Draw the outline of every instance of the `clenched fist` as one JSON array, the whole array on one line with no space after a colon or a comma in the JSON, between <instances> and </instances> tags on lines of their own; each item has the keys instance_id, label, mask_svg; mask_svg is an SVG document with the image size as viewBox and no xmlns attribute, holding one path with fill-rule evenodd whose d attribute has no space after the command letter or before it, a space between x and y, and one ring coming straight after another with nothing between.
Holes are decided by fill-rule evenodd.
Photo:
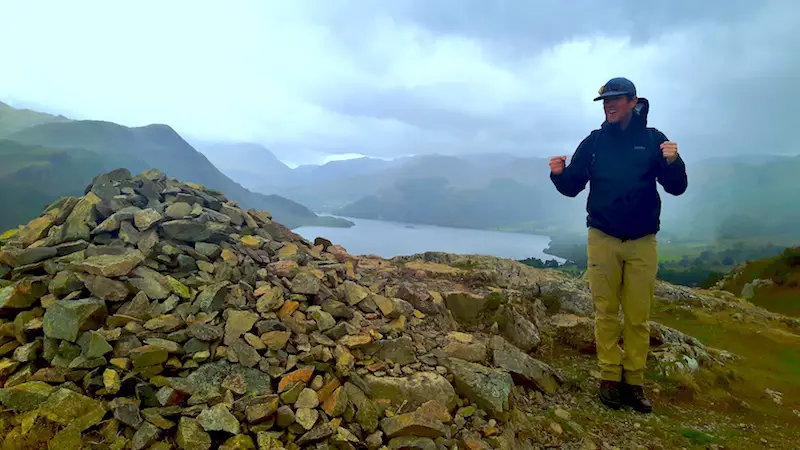
<instances>
[{"instance_id":1,"label":"clenched fist","mask_svg":"<svg viewBox=\"0 0 800 450\"><path fill-rule=\"evenodd\" d=\"M678 157L678 146L676 142L667 141L661 144L661 148L663 156L669 164L673 163Z\"/></svg>"},{"instance_id":2,"label":"clenched fist","mask_svg":"<svg viewBox=\"0 0 800 450\"><path fill-rule=\"evenodd\" d=\"M554 175L560 175L563 171L566 165L566 156L556 156L558 157L553 157L549 160L549 164L551 171Z\"/></svg>"}]
</instances>

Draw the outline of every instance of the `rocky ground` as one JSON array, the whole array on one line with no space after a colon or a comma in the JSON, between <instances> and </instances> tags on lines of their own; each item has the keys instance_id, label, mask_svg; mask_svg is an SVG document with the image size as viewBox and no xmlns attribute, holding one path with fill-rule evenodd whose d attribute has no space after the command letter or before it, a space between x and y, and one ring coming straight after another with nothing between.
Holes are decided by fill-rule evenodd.
<instances>
[{"instance_id":1,"label":"rocky ground","mask_svg":"<svg viewBox=\"0 0 800 450\"><path fill-rule=\"evenodd\" d=\"M800 418L797 381L777 379L753 397L747 356L712 346L682 331L680 324L698 324L707 318L747 327L761 339L773 337L800 356L800 322L756 308L735 297L659 284L659 313L665 321L684 313L675 323L653 322L647 390L657 404L653 415L607 410L597 401L590 297L584 280L495 258L431 253L387 260L351 254L322 238L309 242L272 220L267 212L243 210L219 192L169 178L154 170L135 176L120 170L97 176L83 197L60 199L28 224L0 236L0 389L2 450L9 449L430 449L795 448Z\"/></svg>"}]
</instances>

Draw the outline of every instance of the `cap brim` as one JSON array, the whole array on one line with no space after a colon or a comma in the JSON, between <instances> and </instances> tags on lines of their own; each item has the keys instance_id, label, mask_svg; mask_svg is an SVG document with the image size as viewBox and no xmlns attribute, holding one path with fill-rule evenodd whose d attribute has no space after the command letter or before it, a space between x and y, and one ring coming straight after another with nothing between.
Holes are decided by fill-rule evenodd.
<instances>
[{"instance_id":1,"label":"cap brim","mask_svg":"<svg viewBox=\"0 0 800 450\"><path fill-rule=\"evenodd\" d=\"M600 100L604 98L618 96L624 95L628 95L631 94L627 91L607 91L609 92L605 92L601 95L593 99L595 100L592 101L596 101Z\"/></svg>"}]
</instances>

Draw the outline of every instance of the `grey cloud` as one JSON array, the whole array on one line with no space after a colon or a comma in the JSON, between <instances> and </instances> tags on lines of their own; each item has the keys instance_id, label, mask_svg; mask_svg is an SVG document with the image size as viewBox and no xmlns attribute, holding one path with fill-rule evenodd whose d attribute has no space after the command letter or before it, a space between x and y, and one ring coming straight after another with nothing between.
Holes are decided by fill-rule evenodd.
<instances>
[{"instance_id":1,"label":"grey cloud","mask_svg":"<svg viewBox=\"0 0 800 450\"><path fill-rule=\"evenodd\" d=\"M639 1L477 0L353 0L258 2L217 9L178 0L168 3L142 2L141 9L124 11L115 6L53 6L52 19L38 16L24 2L0 4L0 41L16 43L3 56L13 71L0 71L0 99L16 99L78 117L112 120L131 125L165 121L193 140L256 140L293 163L316 162L331 154L354 153L383 157L425 153L479 153L501 151L524 156L570 154L584 136L603 121L600 105L590 101L598 86L612 76L630 76L651 103L650 123L680 142L687 159L721 154L798 151L790 133L800 117L792 100L800 97L800 61L795 55L800 46L800 4L790 0L759 1L741 0L646 2ZM45 30L22 41L14 37L32 28ZM153 14L160 18L140 34L140 24Z\"/></svg>"},{"instance_id":2,"label":"grey cloud","mask_svg":"<svg viewBox=\"0 0 800 450\"><path fill-rule=\"evenodd\" d=\"M786 1L674 2L643 5L639 2L617 2L600 6L594 1L529 3L495 2L475 1L433 2L399 2L380 3L401 21L408 21L437 33L451 33L475 39L491 47L509 49L507 53L532 59L546 47L574 37L599 35L629 37L631 46L652 45L665 48L640 95L651 98L651 123L671 135L680 137L699 152L689 158L728 152L792 151L793 143L787 135L788 126L800 118L794 103L786 100L800 96L800 65L794 54L800 47L800 37L791 21L800 18L800 5ZM341 114L398 120L426 130L437 130L449 133L460 151L477 151L485 144L469 140L478 130L493 137L490 145L520 154L531 148L559 153L572 150L582 136L602 121L598 106L595 122L574 112L569 105L548 103L547 95L525 98L491 118L435 103L429 92L450 87L436 84L422 88L338 92L333 102L322 98L319 103ZM497 65L513 70L514 62L502 62ZM624 66L625 52L614 56ZM598 75L593 81L599 85L606 79ZM362 16L376 13L366 8ZM522 70L514 74L524 78Z\"/></svg>"},{"instance_id":3,"label":"grey cloud","mask_svg":"<svg viewBox=\"0 0 800 450\"><path fill-rule=\"evenodd\" d=\"M676 26L684 26L710 21L726 22L745 18L764 5L749 0L648 2L633 0L610 2L599 2L595 0L540 0L535 2L524 0L441 0L433 2L422 0L393 0L366 3L353 0L333 1L322 8L326 16L342 23L350 21L357 23L382 15L418 25L437 33L457 34L512 47L517 51L536 51L543 47L558 43L571 37L592 35L631 36L639 42L669 31ZM349 27L344 33L357 37L359 27Z\"/></svg>"},{"instance_id":4,"label":"grey cloud","mask_svg":"<svg viewBox=\"0 0 800 450\"><path fill-rule=\"evenodd\" d=\"M559 105L530 101L519 101L505 108L502 113L490 115L472 113L465 110L444 108L431 101L432 91L445 87L435 86L430 88L400 89L348 93L319 103L327 109L351 117L367 117L382 120L394 120L411 126L423 133L443 134L449 137L445 146L438 140L419 143L414 147L416 151L449 153L458 152L510 151L517 153L528 153L536 147L541 151L543 145L560 152L566 150L558 140L565 135L581 132L580 125L570 118L570 111L561 109ZM392 148L382 149L376 146L368 151L377 156L391 156Z\"/></svg>"}]
</instances>

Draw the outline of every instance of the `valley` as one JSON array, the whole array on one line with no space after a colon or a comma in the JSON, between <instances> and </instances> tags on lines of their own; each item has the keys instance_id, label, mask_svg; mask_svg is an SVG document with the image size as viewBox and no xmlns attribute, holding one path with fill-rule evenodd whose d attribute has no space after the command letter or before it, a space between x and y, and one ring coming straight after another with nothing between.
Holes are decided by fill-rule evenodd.
<instances>
[{"instance_id":1,"label":"valley","mask_svg":"<svg viewBox=\"0 0 800 450\"><path fill-rule=\"evenodd\" d=\"M560 270L579 276L585 268L585 192L574 199L564 199L552 188L543 158L495 154L410 156L387 160L367 157L289 168L265 147L252 143L201 143L197 150L169 126L156 124L135 128L97 120L72 120L66 117L0 105L0 155L5 163L0 171L0 205L6 213L0 219L2 229L14 228L61 195L81 195L96 173L122 167L135 171L151 168L225 192L246 207L264 208L287 226L338 235L331 227L351 228L360 219L377 224L402 223L420 227L449 227L455 230L476 230L471 246L443 244L442 238L408 234L413 245L403 245L402 238L380 233L362 240L357 229L340 235L345 240L351 235L356 249L391 257L429 249L474 252L514 258L541 268L556 259ZM697 288L713 286L727 273L750 261L775 256L800 242L800 210L791 191L800 168L800 157L778 156L766 159L739 156L691 161L687 166L691 189L678 199L662 193L662 230L659 234L660 279ZM763 305L782 305L795 294L785 289L772 289L775 300L763 299ZM530 236L547 236L548 244L519 245ZM481 231L509 234L479 237ZM506 235L512 252L502 249Z\"/></svg>"},{"instance_id":2,"label":"valley","mask_svg":"<svg viewBox=\"0 0 800 450\"><path fill-rule=\"evenodd\" d=\"M586 252L585 205L588 188L574 199L565 198L556 192L549 179L545 158L526 158L503 154L447 155L426 155L399 158L389 161L367 157L289 169L265 147L255 144L217 144L212 152L235 156L245 148L249 153L218 160L221 168L233 177L254 178L258 172L279 174L280 185L258 187L262 192L279 194L308 205L317 212L363 219L446 227L499 231L550 236L551 242L543 255L526 255L544 261L554 258L570 261L562 269L572 273L580 273L585 267ZM719 280L723 274L750 260L772 256L800 243L800 208L793 193L797 186L795 173L800 173L800 156L751 157L746 155L689 160L687 167L690 187L683 196L675 198L660 190L662 201L662 223L659 235L660 278L676 283L699 287L709 286ZM245 164L238 162L256 160L248 154L261 154L261 166L248 172Z\"/></svg>"}]
</instances>

